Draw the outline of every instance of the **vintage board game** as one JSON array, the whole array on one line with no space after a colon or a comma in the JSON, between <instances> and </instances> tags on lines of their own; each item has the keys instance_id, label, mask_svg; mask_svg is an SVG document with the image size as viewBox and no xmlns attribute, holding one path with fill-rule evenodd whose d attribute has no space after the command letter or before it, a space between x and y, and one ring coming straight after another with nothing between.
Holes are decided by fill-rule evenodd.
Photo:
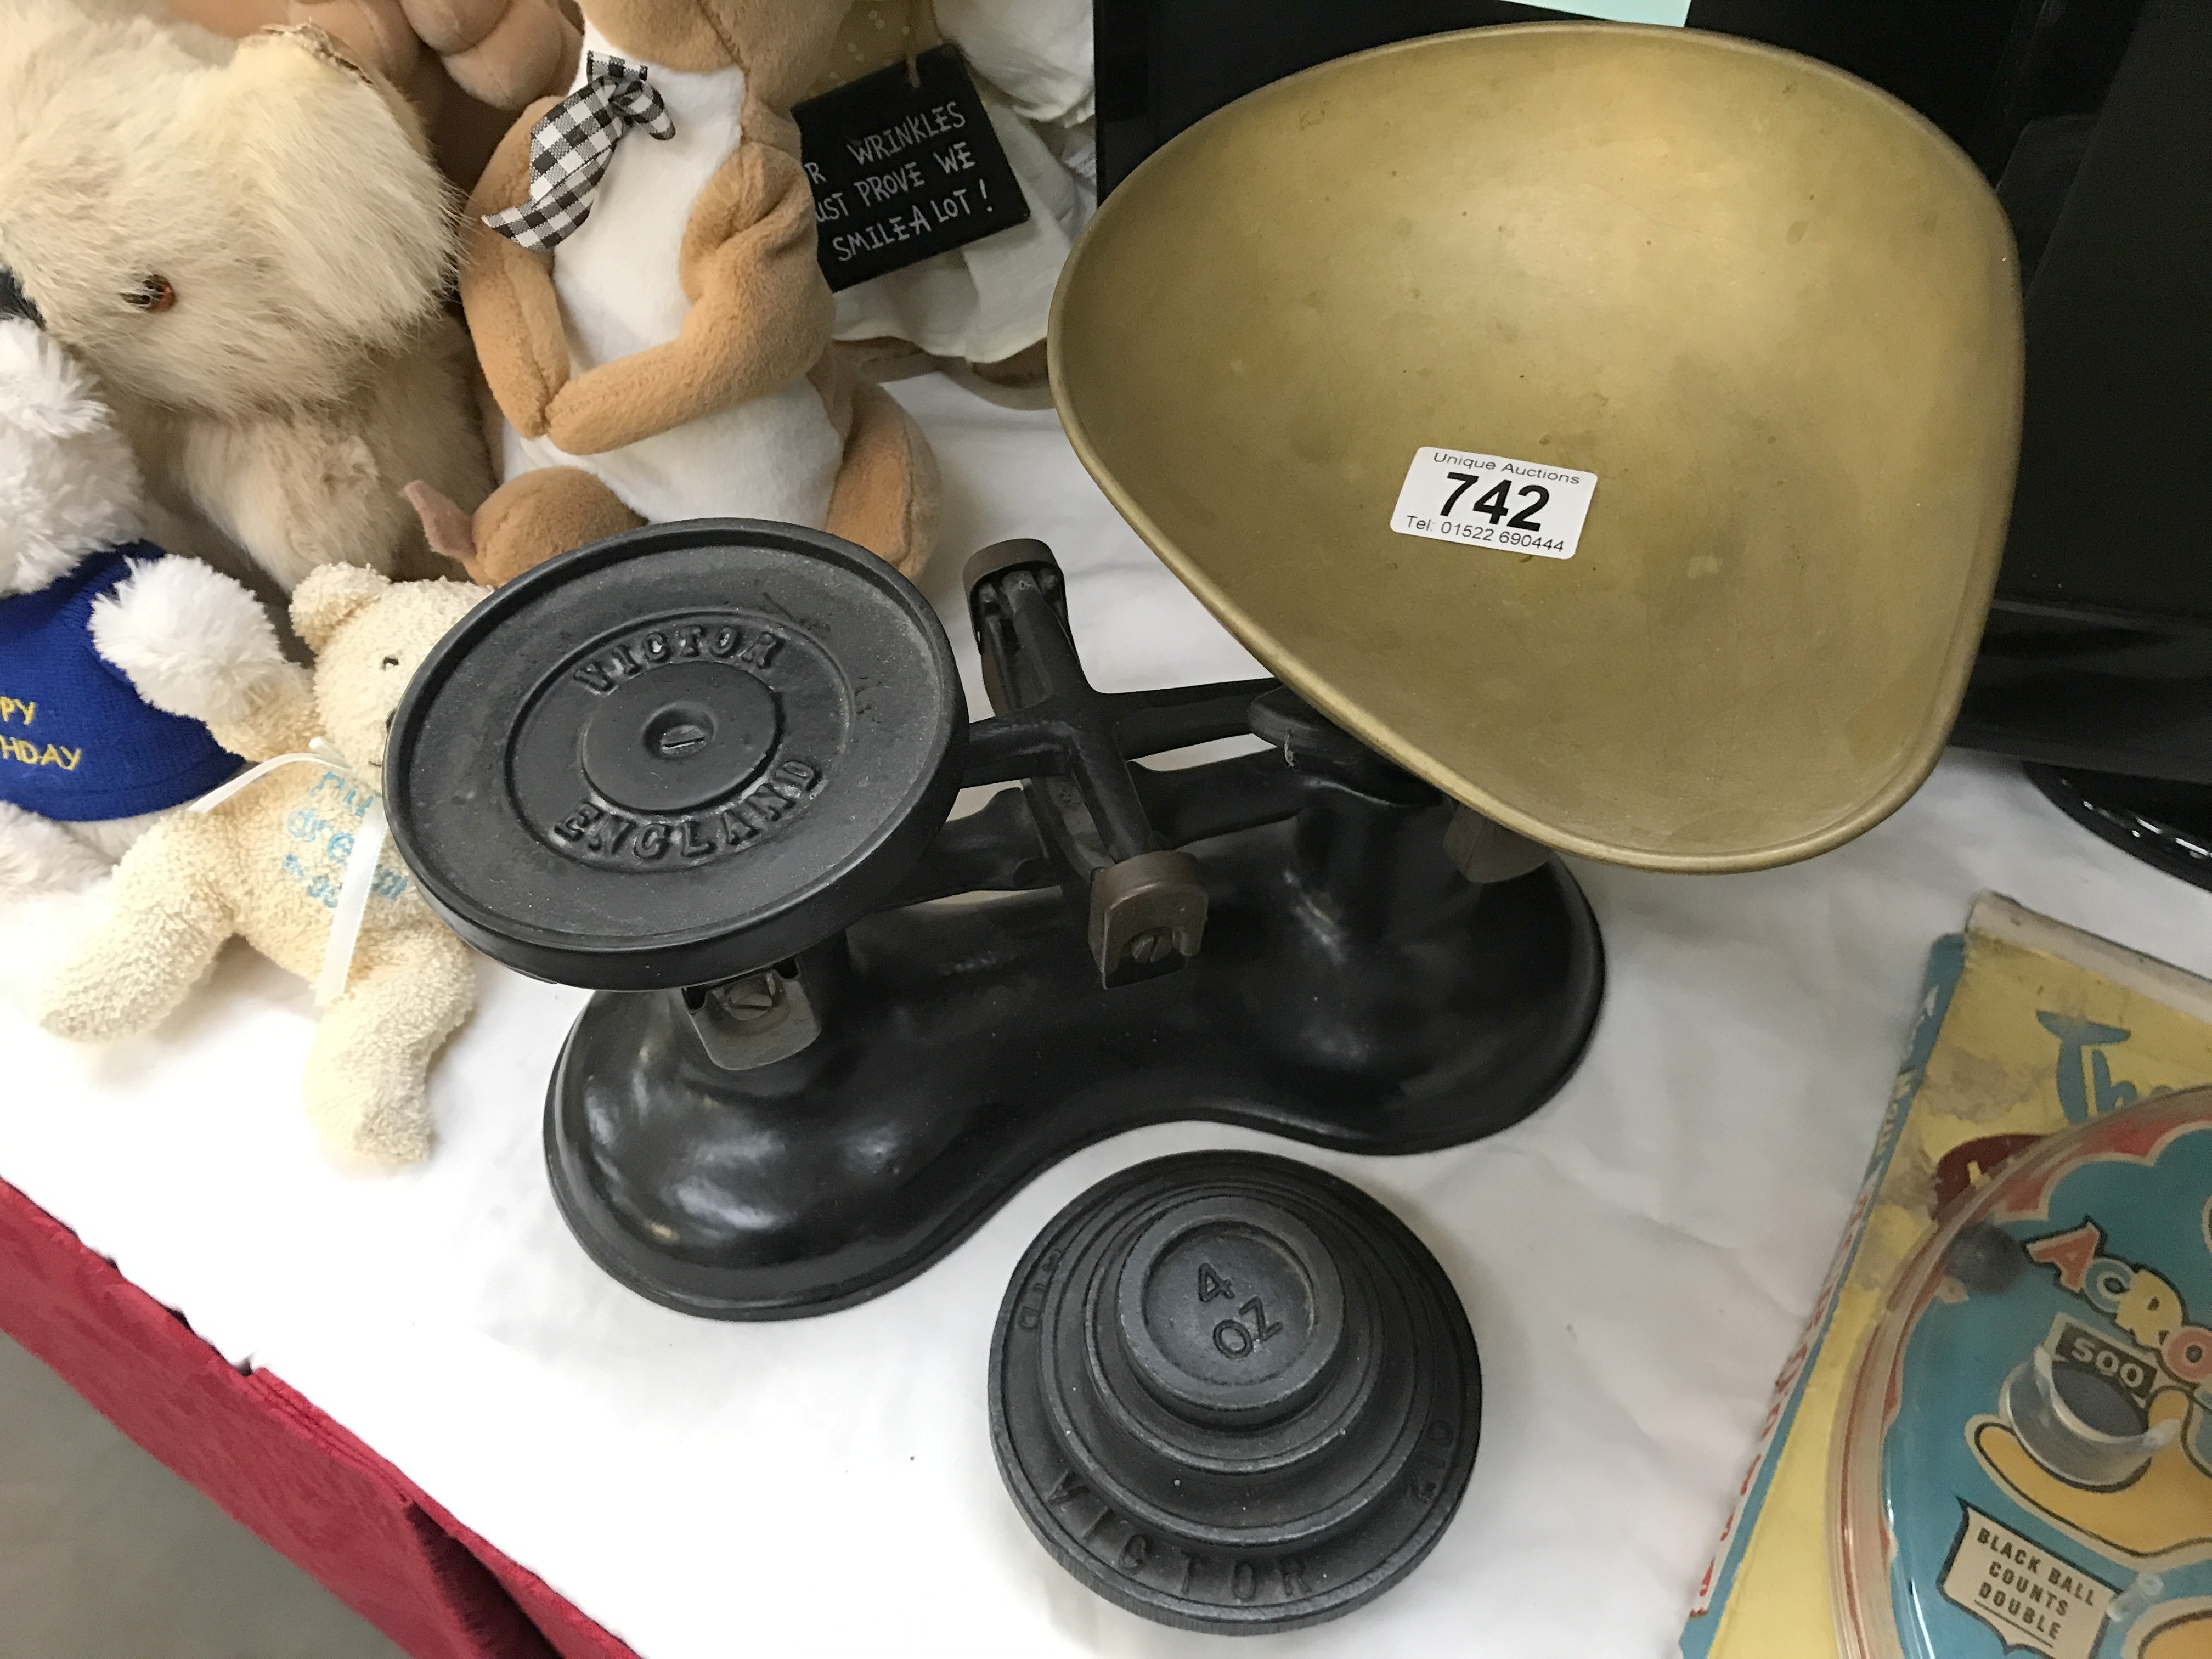
<instances>
[{"instance_id":1,"label":"vintage board game","mask_svg":"<svg viewBox=\"0 0 2212 1659\"><path fill-rule=\"evenodd\" d=\"M1939 939L1931 953L1917 1018L1856 1207L1802 1340L1778 1377L1771 1412L1680 1642L1683 1659L1837 1659L1839 1650L1831 1564L1831 1474L1837 1431L1853 1364L1905 1265L1931 1231L1937 1210L1973 1191L1986 1168L2030 1143L2154 1097L2212 1082L2212 983L2025 909L1998 895L1978 899L1962 933ZM1988 1659L1998 1659L2006 1645L1982 1627ZM1941 1659L1977 1659L1966 1647Z\"/></svg>"}]
</instances>

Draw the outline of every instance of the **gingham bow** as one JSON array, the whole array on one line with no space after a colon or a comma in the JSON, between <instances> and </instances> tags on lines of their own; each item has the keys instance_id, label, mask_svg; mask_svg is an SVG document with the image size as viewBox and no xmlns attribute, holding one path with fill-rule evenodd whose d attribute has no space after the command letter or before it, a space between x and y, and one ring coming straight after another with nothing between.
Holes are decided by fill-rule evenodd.
<instances>
[{"instance_id":1,"label":"gingham bow","mask_svg":"<svg viewBox=\"0 0 2212 1659\"><path fill-rule=\"evenodd\" d=\"M584 84L558 101L532 128L530 149L530 199L521 205L484 218L486 226L526 249L546 252L581 227L588 217L593 193L611 160L617 143L631 127L641 128L655 140L673 137L675 126L659 93L648 85L647 69L616 57L589 52Z\"/></svg>"}]
</instances>

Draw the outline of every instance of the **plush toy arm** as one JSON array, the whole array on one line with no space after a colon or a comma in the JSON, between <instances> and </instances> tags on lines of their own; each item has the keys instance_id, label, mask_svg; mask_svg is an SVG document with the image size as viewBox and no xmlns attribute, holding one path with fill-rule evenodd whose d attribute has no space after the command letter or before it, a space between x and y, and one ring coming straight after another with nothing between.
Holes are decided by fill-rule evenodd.
<instances>
[{"instance_id":1,"label":"plush toy arm","mask_svg":"<svg viewBox=\"0 0 2212 1659\"><path fill-rule=\"evenodd\" d=\"M545 431L562 449L577 456L605 453L779 389L808 372L829 347L835 305L816 261L814 209L810 186L795 154L750 138L743 142L696 199L680 251L683 284L692 303L675 340L587 370L558 389L551 399Z\"/></svg>"},{"instance_id":2,"label":"plush toy arm","mask_svg":"<svg viewBox=\"0 0 2212 1659\"><path fill-rule=\"evenodd\" d=\"M205 723L222 748L245 759L256 762L280 755L306 752L322 726L313 693L312 675L304 668L288 663L253 694L246 709L233 719L211 719Z\"/></svg>"},{"instance_id":3,"label":"plush toy arm","mask_svg":"<svg viewBox=\"0 0 2212 1659\"><path fill-rule=\"evenodd\" d=\"M88 622L95 651L125 675L143 700L157 710L204 722L224 748L252 761L302 749L314 734L315 707L308 674L283 658L271 620L246 589L230 578L187 558L167 557L139 564L113 592L96 600Z\"/></svg>"},{"instance_id":4,"label":"plush toy arm","mask_svg":"<svg viewBox=\"0 0 2212 1659\"><path fill-rule=\"evenodd\" d=\"M484 376L503 416L526 437L545 434L548 407L569 377L569 354L550 257L524 249L484 225L483 219L528 201L531 130L555 101L548 98L526 108L502 139L467 203L461 228L462 252L459 286L467 321Z\"/></svg>"},{"instance_id":5,"label":"plush toy arm","mask_svg":"<svg viewBox=\"0 0 2212 1659\"><path fill-rule=\"evenodd\" d=\"M206 973L234 927L220 874L226 860L221 830L210 818L189 812L168 815L124 854L108 892L107 913L75 940L32 1000L35 1016L46 1030L74 1042L104 1042L149 1030L173 1011Z\"/></svg>"},{"instance_id":6,"label":"plush toy arm","mask_svg":"<svg viewBox=\"0 0 2212 1659\"><path fill-rule=\"evenodd\" d=\"M447 72L466 94L497 109L516 110L540 97L562 94L574 76L581 36L551 0L398 0L416 34L442 58Z\"/></svg>"}]
</instances>

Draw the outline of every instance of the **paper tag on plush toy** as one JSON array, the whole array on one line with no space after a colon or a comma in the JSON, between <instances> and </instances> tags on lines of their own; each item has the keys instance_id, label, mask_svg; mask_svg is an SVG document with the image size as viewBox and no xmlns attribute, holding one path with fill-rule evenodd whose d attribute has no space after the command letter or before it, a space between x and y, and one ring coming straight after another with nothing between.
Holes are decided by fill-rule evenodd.
<instances>
[{"instance_id":1,"label":"paper tag on plush toy","mask_svg":"<svg viewBox=\"0 0 2212 1659\"><path fill-rule=\"evenodd\" d=\"M917 55L912 78L902 63L801 104L793 112L801 130L804 161L815 197L819 264L832 291L839 291L1027 222L1029 207L963 61L949 46Z\"/></svg>"}]
</instances>

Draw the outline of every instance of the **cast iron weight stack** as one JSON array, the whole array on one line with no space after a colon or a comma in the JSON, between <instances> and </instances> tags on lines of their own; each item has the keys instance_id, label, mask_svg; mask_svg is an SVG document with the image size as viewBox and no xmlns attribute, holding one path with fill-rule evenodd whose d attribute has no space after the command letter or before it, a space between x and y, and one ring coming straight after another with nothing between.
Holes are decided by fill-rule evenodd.
<instances>
[{"instance_id":1,"label":"cast iron weight stack","mask_svg":"<svg viewBox=\"0 0 2212 1659\"><path fill-rule=\"evenodd\" d=\"M1395 1216L1348 1183L1294 1162L1256 1153L1194 1153L1142 1164L1099 1184L1062 1212L1028 1250L1012 1280L995 1327L989 1370L991 1438L1009 1492L1047 1551L1087 1587L1133 1612L1185 1628L1241 1635L1282 1630L1342 1615L1391 1587L1419 1563L1450 1522L1474 1466L1480 1419L1480 1368L1467 1318L1441 1267Z\"/></svg>"},{"instance_id":2,"label":"cast iron weight stack","mask_svg":"<svg viewBox=\"0 0 2212 1659\"><path fill-rule=\"evenodd\" d=\"M819 1313L884 1291L947 1251L1027 1179L1077 1146L1145 1123L1204 1117L1371 1154L1430 1150L1493 1133L1534 1110L1570 1074L1594 1024L1603 978L1598 931L1572 878L1540 849L1486 828L1268 680L1110 695L1088 684L1069 634L1063 576L1042 543L1003 543L971 565L970 607L997 714L966 723L949 644L925 599L879 560L831 537L788 526L726 520L649 527L568 554L495 592L432 653L395 720L387 765L394 837L432 902L472 945L526 973L599 990L572 1031L549 1086L545 1144L554 1191L575 1235L601 1267L647 1297L706 1317L772 1318ZM1252 732L1268 750L1171 772L1133 764L1142 757ZM1018 781L976 813L946 821L961 787Z\"/></svg>"}]
</instances>

